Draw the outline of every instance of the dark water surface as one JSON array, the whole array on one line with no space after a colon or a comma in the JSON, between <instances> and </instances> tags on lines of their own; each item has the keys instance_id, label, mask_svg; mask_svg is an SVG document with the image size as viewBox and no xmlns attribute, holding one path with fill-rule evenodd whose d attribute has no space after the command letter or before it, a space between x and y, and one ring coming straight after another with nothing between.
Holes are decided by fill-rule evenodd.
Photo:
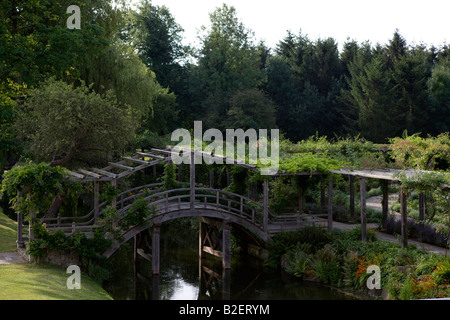
<instances>
[{"instance_id":1,"label":"dark water surface","mask_svg":"<svg viewBox=\"0 0 450 320\"><path fill-rule=\"evenodd\" d=\"M143 259L135 267L133 255L133 241L118 250L112 258L112 278L105 283L104 288L117 300L258 300L346 300L355 298L338 290L314 283L299 280L289 276L284 272L265 268L260 260L244 255L233 255L232 266L231 270L227 272L222 271L220 258L209 257L198 260L198 240L195 241L195 235L173 235L173 229L165 231L163 223L161 231L161 263L159 276L152 276L150 262Z\"/></svg>"}]
</instances>

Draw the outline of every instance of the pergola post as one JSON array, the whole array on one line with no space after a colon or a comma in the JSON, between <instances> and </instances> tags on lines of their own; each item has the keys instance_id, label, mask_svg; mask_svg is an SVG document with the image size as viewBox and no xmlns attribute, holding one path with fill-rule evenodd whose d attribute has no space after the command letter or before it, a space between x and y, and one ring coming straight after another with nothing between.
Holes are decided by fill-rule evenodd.
<instances>
[{"instance_id":1,"label":"pergola post","mask_svg":"<svg viewBox=\"0 0 450 320\"><path fill-rule=\"evenodd\" d=\"M214 189L214 171L212 168L209 173L209 180L210 188Z\"/></svg>"},{"instance_id":2,"label":"pergola post","mask_svg":"<svg viewBox=\"0 0 450 320\"><path fill-rule=\"evenodd\" d=\"M350 202L349 207L350 217L351 221L355 221L355 181L353 176L351 175L349 175Z\"/></svg>"},{"instance_id":3,"label":"pergola post","mask_svg":"<svg viewBox=\"0 0 450 320\"><path fill-rule=\"evenodd\" d=\"M17 239L16 244L17 242L17 248L24 248L23 233L23 216L21 212L18 212L17 217L17 230L18 236L17 234Z\"/></svg>"},{"instance_id":4,"label":"pergola post","mask_svg":"<svg viewBox=\"0 0 450 320\"><path fill-rule=\"evenodd\" d=\"M332 230L333 224L333 177L331 174L328 180L328 230Z\"/></svg>"},{"instance_id":5,"label":"pergola post","mask_svg":"<svg viewBox=\"0 0 450 320\"><path fill-rule=\"evenodd\" d=\"M231 267L231 224L228 219L223 221L222 236L222 264L224 269L230 269Z\"/></svg>"},{"instance_id":6,"label":"pergola post","mask_svg":"<svg viewBox=\"0 0 450 320\"><path fill-rule=\"evenodd\" d=\"M194 209L195 205L195 159L194 150L191 150L190 161L190 209Z\"/></svg>"},{"instance_id":7,"label":"pergola post","mask_svg":"<svg viewBox=\"0 0 450 320\"><path fill-rule=\"evenodd\" d=\"M269 183L267 179L265 179L263 185L263 212L264 214L263 221L264 230L267 234L268 230L268 207L269 203L268 199L269 193Z\"/></svg>"},{"instance_id":8,"label":"pergola post","mask_svg":"<svg viewBox=\"0 0 450 320\"><path fill-rule=\"evenodd\" d=\"M99 181L94 181L94 223L97 223L99 215Z\"/></svg>"},{"instance_id":9,"label":"pergola post","mask_svg":"<svg viewBox=\"0 0 450 320\"><path fill-rule=\"evenodd\" d=\"M424 221L425 219L425 196L424 192L420 192L419 195L419 219L420 221Z\"/></svg>"},{"instance_id":10,"label":"pergola post","mask_svg":"<svg viewBox=\"0 0 450 320\"><path fill-rule=\"evenodd\" d=\"M364 178L360 178L360 200L361 220L361 238L362 242L366 242L367 240L367 230L366 232L367 226L366 203L366 179Z\"/></svg>"},{"instance_id":11,"label":"pergola post","mask_svg":"<svg viewBox=\"0 0 450 320\"><path fill-rule=\"evenodd\" d=\"M401 228L401 244L404 249L407 245L408 243L407 228L407 195L405 191L401 186L400 189L400 200Z\"/></svg>"},{"instance_id":12,"label":"pergola post","mask_svg":"<svg viewBox=\"0 0 450 320\"><path fill-rule=\"evenodd\" d=\"M113 178L111 181L111 186L115 188L117 184L117 179ZM116 208L117 200L115 196L112 201L111 207L112 206L114 208Z\"/></svg>"},{"instance_id":13,"label":"pergola post","mask_svg":"<svg viewBox=\"0 0 450 320\"><path fill-rule=\"evenodd\" d=\"M298 204L299 208L298 213L298 222L300 222L301 217L303 213L303 188L301 184L299 182L298 187ZM300 177L299 178L300 180Z\"/></svg>"},{"instance_id":14,"label":"pergola post","mask_svg":"<svg viewBox=\"0 0 450 320\"><path fill-rule=\"evenodd\" d=\"M381 180L382 200L382 217L381 226L384 227L386 226L388 216L389 198L389 191L388 189L389 185L389 181L387 180Z\"/></svg>"}]
</instances>

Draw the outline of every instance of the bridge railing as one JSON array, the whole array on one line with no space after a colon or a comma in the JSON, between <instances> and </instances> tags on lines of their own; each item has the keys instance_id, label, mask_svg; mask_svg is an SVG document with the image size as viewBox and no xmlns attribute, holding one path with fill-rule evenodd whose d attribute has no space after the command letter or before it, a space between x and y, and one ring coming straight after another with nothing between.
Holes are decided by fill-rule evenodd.
<instances>
[{"instance_id":1,"label":"bridge railing","mask_svg":"<svg viewBox=\"0 0 450 320\"><path fill-rule=\"evenodd\" d=\"M262 204L238 194L223 190L204 187L195 187L193 207L191 209L191 188L180 188L169 190L162 190L163 183L154 183L127 190L121 193L117 196L116 207L118 211L119 218L125 215L126 211L130 209L137 198L143 198L149 202L149 206L154 207L157 214L178 210L193 209L214 209L224 211L236 215L249 221L264 230L264 208ZM104 202L99 205L99 216L95 217L93 209L89 214L79 217L67 217L47 218L43 220L48 230L61 230L67 233L78 231L87 231L100 226L96 224L98 219L102 216L102 212L106 207L108 203ZM266 221L267 224L281 222L279 217L267 210L268 214ZM188 185L186 182L181 185Z\"/></svg>"},{"instance_id":2,"label":"bridge railing","mask_svg":"<svg viewBox=\"0 0 450 320\"><path fill-rule=\"evenodd\" d=\"M41 221L46 224L47 230L59 230L68 231L81 230L83 231L92 228L95 224L98 217L95 217L95 209L92 209L89 213L83 216L75 217L64 217L60 216L53 218L42 218ZM122 192L117 196L116 207L119 208L123 208L127 204L133 203L136 198L146 194L159 192L164 183L152 183L127 190ZM106 201L99 204L99 212L100 212L107 207L108 203Z\"/></svg>"},{"instance_id":3,"label":"bridge railing","mask_svg":"<svg viewBox=\"0 0 450 320\"><path fill-rule=\"evenodd\" d=\"M150 205L155 208L156 214L160 214L179 210L194 209L211 209L224 211L241 217L253 223L258 226L263 227L264 219L263 206L259 203L248 198L237 194L222 190L200 187L195 187L194 201L191 205L191 188L180 188L171 190L163 191L143 197ZM128 204L118 210L119 216L123 216L128 209L134 204Z\"/></svg>"}]
</instances>

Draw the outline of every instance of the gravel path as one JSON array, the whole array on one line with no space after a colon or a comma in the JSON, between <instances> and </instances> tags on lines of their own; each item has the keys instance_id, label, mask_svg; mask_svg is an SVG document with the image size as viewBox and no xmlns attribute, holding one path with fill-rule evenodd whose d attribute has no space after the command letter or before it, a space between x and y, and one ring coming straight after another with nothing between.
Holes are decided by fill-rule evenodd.
<instances>
[{"instance_id":1,"label":"gravel path","mask_svg":"<svg viewBox=\"0 0 450 320\"><path fill-rule=\"evenodd\" d=\"M0 252L0 265L18 263L24 263L29 262L17 251L13 251L15 252Z\"/></svg>"}]
</instances>

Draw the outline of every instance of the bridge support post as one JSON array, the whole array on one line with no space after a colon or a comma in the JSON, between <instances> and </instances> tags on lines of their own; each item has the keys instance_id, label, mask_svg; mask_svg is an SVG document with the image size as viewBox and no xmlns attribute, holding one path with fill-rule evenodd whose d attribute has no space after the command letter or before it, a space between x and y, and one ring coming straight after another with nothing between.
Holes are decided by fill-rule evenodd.
<instances>
[{"instance_id":1,"label":"bridge support post","mask_svg":"<svg viewBox=\"0 0 450 320\"><path fill-rule=\"evenodd\" d=\"M223 269L230 269L231 267L231 225L229 221L228 220L224 220L223 224L222 235L223 239L222 240L222 261Z\"/></svg>"},{"instance_id":2,"label":"bridge support post","mask_svg":"<svg viewBox=\"0 0 450 320\"><path fill-rule=\"evenodd\" d=\"M160 224L154 224L153 228L152 239L152 273L155 274L159 274L160 272Z\"/></svg>"},{"instance_id":3,"label":"bridge support post","mask_svg":"<svg viewBox=\"0 0 450 320\"><path fill-rule=\"evenodd\" d=\"M222 265L224 269L231 269L231 222L227 219L223 220L223 222L212 218L200 217L199 228L199 260L203 257L205 252L220 258L222 259Z\"/></svg>"}]
</instances>

